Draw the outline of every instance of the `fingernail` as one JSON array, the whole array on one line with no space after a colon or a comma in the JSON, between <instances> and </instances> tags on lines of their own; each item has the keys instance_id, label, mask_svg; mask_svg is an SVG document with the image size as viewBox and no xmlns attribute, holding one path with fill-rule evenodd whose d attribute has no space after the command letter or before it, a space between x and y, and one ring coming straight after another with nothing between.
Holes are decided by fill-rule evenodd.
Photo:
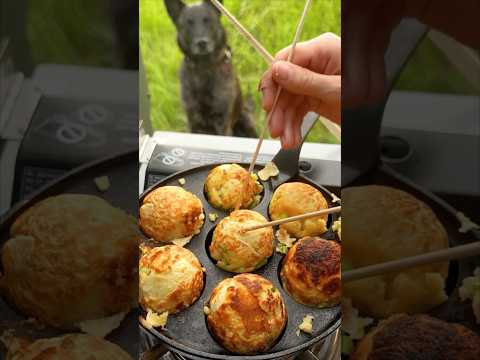
<instances>
[{"instance_id":1,"label":"fingernail","mask_svg":"<svg viewBox=\"0 0 480 360\"><path fill-rule=\"evenodd\" d=\"M290 67L284 62L279 62L275 64L274 75L276 80L284 81L288 80L290 73Z\"/></svg>"}]
</instances>

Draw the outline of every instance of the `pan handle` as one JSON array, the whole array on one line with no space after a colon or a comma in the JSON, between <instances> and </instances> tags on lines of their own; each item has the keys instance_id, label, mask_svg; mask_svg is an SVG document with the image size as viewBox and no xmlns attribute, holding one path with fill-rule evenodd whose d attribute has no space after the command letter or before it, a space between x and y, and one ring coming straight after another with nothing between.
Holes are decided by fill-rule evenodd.
<instances>
[{"instance_id":1,"label":"pan handle","mask_svg":"<svg viewBox=\"0 0 480 360\"><path fill-rule=\"evenodd\" d=\"M301 131L302 131L302 136L301 143L295 148L286 150L282 148L275 156L272 160L282 173L288 174L289 176L293 176L298 173L299 159L302 147L305 140L318 119L318 115L310 111L304 118Z\"/></svg>"}]
</instances>

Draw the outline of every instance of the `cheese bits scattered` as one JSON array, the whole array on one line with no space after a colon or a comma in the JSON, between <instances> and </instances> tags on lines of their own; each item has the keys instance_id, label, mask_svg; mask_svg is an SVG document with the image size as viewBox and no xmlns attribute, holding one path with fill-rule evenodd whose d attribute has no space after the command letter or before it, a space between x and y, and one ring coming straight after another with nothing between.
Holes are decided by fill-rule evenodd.
<instances>
[{"instance_id":1,"label":"cheese bits scattered","mask_svg":"<svg viewBox=\"0 0 480 360\"><path fill-rule=\"evenodd\" d=\"M278 175L279 174L279 170L276 165L272 162L267 162L264 168L258 172L258 177L263 181L267 181L270 177L274 177Z\"/></svg>"},{"instance_id":2,"label":"cheese bits scattered","mask_svg":"<svg viewBox=\"0 0 480 360\"><path fill-rule=\"evenodd\" d=\"M186 181L185 178L180 178L179 180L178 178L178 182L181 186L185 185Z\"/></svg>"}]
</instances>

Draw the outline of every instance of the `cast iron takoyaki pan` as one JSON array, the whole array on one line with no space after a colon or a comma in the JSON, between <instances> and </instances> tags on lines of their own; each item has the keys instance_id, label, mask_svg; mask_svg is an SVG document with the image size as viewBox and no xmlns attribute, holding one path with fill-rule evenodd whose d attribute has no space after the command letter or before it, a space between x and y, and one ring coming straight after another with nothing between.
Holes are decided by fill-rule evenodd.
<instances>
[{"instance_id":1,"label":"cast iron takoyaki pan","mask_svg":"<svg viewBox=\"0 0 480 360\"><path fill-rule=\"evenodd\" d=\"M194 237L186 247L196 255L206 270L206 283L201 297L189 308L177 314L169 316L167 327L163 330L157 329L145 329L172 350L192 359L279 359L293 356L325 338L339 327L341 322L341 311L340 306L322 309L316 309L296 303L293 299L283 288L279 278L279 272L283 255L276 253L270 258L267 264L255 272L271 281L280 291L287 307L288 321L285 331L276 344L264 354L248 356L231 354L217 343L210 334L206 324L203 308L215 286L224 279L236 275L218 268L210 257L208 249L213 231L217 223L229 214L211 206L204 193L204 185L208 172L220 164L212 164L191 169L174 174L168 177L146 190L140 197L140 205L147 194L159 187L168 185L175 186L180 186L178 180L184 178L186 182L183 188L195 194L202 201L205 213L205 222L200 233ZM285 180L289 177L281 172L278 177L262 183L264 189L261 202L253 209L268 218L268 206L273 193L281 179ZM330 206L332 206L330 191L339 194L339 188L325 187L319 185L305 177L298 175L288 181L299 181L307 183L322 191ZM297 329L306 314L312 314L314 318L314 335L301 334L296 336ZM333 240L336 234L329 230L321 237ZM208 218L209 212L218 214L218 218L213 224ZM329 229L334 218L330 216L328 224ZM238 164L244 167L248 169L248 164ZM261 170L259 165L254 172Z\"/></svg>"},{"instance_id":2,"label":"cast iron takoyaki pan","mask_svg":"<svg viewBox=\"0 0 480 360\"><path fill-rule=\"evenodd\" d=\"M0 247L9 239L10 228L17 217L36 203L48 197L69 193L86 194L94 195L104 199L114 206L122 209L133 216L137 214L138 180L138 151L133 151L104 159L82 167L67 174L34 194L31 198L16 205L11 209L0 226ZM31 325L25 324L27 316L20 313L13 304L8 303L4 298L0 296L0 311L2 315L0 325L0 332L12 328L16 330L15 335L36 338L57 336L69 332L48 327L38 330ZM135 358L137 358L138 348L138 330L137 323L138 315L136 311L132 311L117 329L107 336L106 339L118 344ZM108 176L110 180L110 188L103 193L98 190L94 182L94 178L104 175ZM6 356L0 350L0 360Z\"/></svg>"},{"instance_id":3,"label":"cast iron takoyaki pan","mask_svg":"<svg viewBox=\"0 0 480 360\"><path fill-rule=\"evenodd\" d=\"M480 240L480 235L478 231L472 231L466 234L458 232L460 225L458 221L454 216L438 203L414 187L408 184L400 179L393 176L383 166L379 166L371 171L359 177L345 187L371 185L382 185L391 187L402 190L412 195L426 204L431 208L447 231L450 247L466 244L470 242ZM449 272L446 282L446 291L449 296L447 301L431 310L429 314L444 321L458 323L468 327L480 334L480 324L475 323L475 317L472 310L471 301L461 302L458 293L458 289L461 285L465 277L472 276L474 269L480 266L480 258L478 256L468 258L458 261L450 261ZM467 215L473 216L472 220L478 221L474 214L468 213ZM460 203L457 207L462 210Z\"/></svg>"}]
</instances>

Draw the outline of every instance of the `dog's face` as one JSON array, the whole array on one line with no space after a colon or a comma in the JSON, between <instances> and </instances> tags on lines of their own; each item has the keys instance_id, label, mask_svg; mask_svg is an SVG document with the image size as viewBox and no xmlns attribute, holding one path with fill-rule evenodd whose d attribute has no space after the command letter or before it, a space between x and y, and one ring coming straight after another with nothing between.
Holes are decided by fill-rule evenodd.
<instances>
[{"instance_id":1,"label":"dog's face","mask_svg":"<svg viewBox=\"0 0 480 360\"><path fill-rule=\"evenodd\" d=\"M180 0L164 0L168 12L176 26L177 30L177 40L180 47L183 52L190 57L195 58L207 58L225 46L225 33L220 21L220 15L217 9L213 6L209 0L204 0L203 2L187 6Z\"/></svg>"}]
</instances>

